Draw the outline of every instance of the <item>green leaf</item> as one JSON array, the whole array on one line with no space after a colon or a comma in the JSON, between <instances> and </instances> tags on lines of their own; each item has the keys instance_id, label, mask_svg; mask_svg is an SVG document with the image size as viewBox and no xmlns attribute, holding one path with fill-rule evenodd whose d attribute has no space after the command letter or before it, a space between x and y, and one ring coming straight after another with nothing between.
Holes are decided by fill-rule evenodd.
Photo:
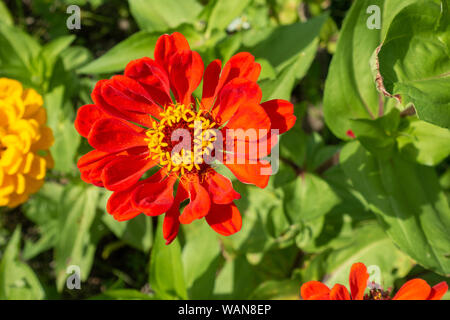
<instances>
[{"instance_id":1,"label":"green leaf","mask_svg":"<svg viewBox=\"0 0 450 320\"><path fill-rule=\"evenodd\" d=\"M20 242L20 238L21 234L20 227L17 227L2 256L0 263L0 300L39 300L45 297L44 291L37 277L31 268L26 264L19 260Z\"/></svg>"},{"instance_id":2,"label":"green leaf","mask_svg":"<svg viewBox=\"0 0 450 320\"><path fill-rule=\"evenodd\" d=\"M183 249L182 258L184 268L186 283L188 290L189 299L210 299L212 295L217 270L219 262L220 248L216 234L203 219L202 221L197 221L189 225L189 228L185 228L186 240L186 244Z\"/></svg>"},{"instance_id":3,"label":"green leaf","mask_svg":"<svg viewBox=\"0 0 450 320\"><path fill-rule=\"evenodd\" d=\"M68 36L63 36L56 39L44 45L41 50L39 54L39 58L44 62L43 79L48 79L52 76L53 69L57 59L62 52L69 47L71 43L75 40L75 36L70 35Z\"/></svg>"},{"instance_id":4,"label":"green leaf","mask_svg":"<svg viewBox=\"0 0 450 320\"><path fill-rule=\"evenodd\" d=\"M382 78L379 83L382 91L388 96L392 95L400 99L403 105L413 104L420 119L424 120L443 127L450 128L450 19L447 2L443 1L441 7L430 1L420 1L402 9L392 22L386 37L378 53L379 72ZM441 29L435 29L441 16Z\"/></svg>"},{"instance_id":5,"label":"green leaf","mask_svg":"<svg viewBox=\"0 0 450 320\"><path fill-rule=\"evenodd\" d=\"M401 130L396 138L400 154L406 158L424 165L433 166L438 164L448 157L450 154L450 130L436 126L430 123L413 118L408 117L407 122L407 126L402 130Z\"/></svg>"},{"instance_id":6,"label":"green leaf","mask_svg":"<svg viewBox=\"0 0 450 320\"><path fill-rule=\"evenodd\" d=\"M169 245L166 246L162 231L163 217L158 218L157 232L155 237L155 241L152 249L150 261L149 280L151 287L155 292L157 297L164 299L187 299L187 293L183 267L181 256L181 251L178 239L176 239Z\"/></svg>"},{"instance_id":7,"label":"green leaf","mask_svg":"<svg viewBox=\"0 0 450 320\"><path fill-rule=\"evenodd\" d=\"M81 268L81 281L87 280L92 265L97 242L102 233L94 228L94 221L96 213L99 191L97 187L84 187L73 185L67 185L61 198L61 203L59 213L59 237L54 252L56 278L58 291L62 290L67 276L66 271L70 265L75 265Z\"/></svg>"},{"instance_id":8,"label":"green leaf","mask_svg":"<svg viewBox=\"0 0 450 320\"><path fill-rule=\"evenodd\" d=\"M333 249L324 261L326 276L326 284L332 287L335 283L345 284L348 288L348 281L351 267L354 263L361 262L365 264L368 269L369 273L374 275L370 279L381 285L386 289L392 286L396 278L406 276L412 266L412 262L410 258L397 249L390 239L377 224L368 224L356 230L352 237L350 242L340 248ZM380 272L379 276L370 272L373 270Z\"/></svg>"},{"instance_id":9,"label":"green leaf","mask_svg":"<svg viewBox=\"0 0 450 320\"><path fill-rule=\"evenodd\" d=\"M141 251L146 252L151 248L153 239L152 221L151 218L142 214L128 221L117 221L110 215L106 213L102 215L102 220L113 233L120 239L126 243Z\"/></svg>"},{"instance_id":10,"label":"green leaf","mask_svg":"<svg viewBox=\"0 0 450 320\"><path fill-rule=\"evenodd\" d=\"M400 114L397 109L393 109L386 115L374 120L362 119L351 120L352 129L357 138L366 149L378 156L387 157L391 156L395 149L396 145L396 140L395 140L400 119Z\"/></svg>"},{"instance_id":11,"label":"green leaf","mask_svg":"<svg viewBox=\"0 0 450 320\"><path fill-rule=\"evenodd\" d=\"M113 290L109 290L105 291L99 295L89 298L92 300L155 300L155 298L147 294L141 292L134 289L111 289Z\"/></svg>"},{"instance_id":12,"label":"green leaf","mask_svg":"<svg viewBox=\"0 0 450 320\"><path fill-rule=\"evenodd\" d=\"M64 99L66 89L63 84L55 88L50 92L44 95L44 104L47 110L48 117L47 124L52 130L55 140L50 150L55 161L55 165L54 169L61 172L68 173L73 171L75 167L74 163L74 159L81 139L73 124L71 114L73 111L71 104Z\"/></svg>"},{"instance_id":13,"label":"green leaf","mask_svg":"<svg viewBox=\"0 0 450 320\"><path fill-rule=\"evenodd\" d=\"M286 212L292 222L297 223L312 220L326 214L336 205L340 202L340 200L328 183L317 175L310 173L305 173L300 177L290 183L285 188L285 197L284 204Z\"/></svg>"},{"instance_id":14,"label":"green leaf","mask_svg":"<svg viewBox=\"0 0 450 320\"><path fill-rule=\"evenodd\" d=\"M1 0L0 3L0 23L3 23L10 26L13 25L13 19L10 12L9 11L3 0Z\"/></svg>"},{"instance_id":15,"label":"green leaf","mask_svg":"<svg viewBox=\"0 0 450 320\"><path fill-rule=\"evenodd\" d=\"M254 291L261 281L261 277L257 274L255 266L250 265L245 257L241 255L233 259L227 260L216 279L214 289L214 299L247 299L253 291Z\"/></svg>"},{"instance_id":16,"label":"green leaf","mask_svg":"<svg viewBox=\"0 0 450 320\"><path fill-rule=\"evenodd\" d=\"M58 215L61 197L64 188L62 185L48 181L43 186L29 201L23 205L24 212L27 218L34 222L38 227L40 238L36 241L25 240L25 246L23 252L23 258L28 260L41 253L51 248L55 245L59 235L58 220Z\"/></svg>"},{"instance_id":17,"label":"green leaf","mask_svg":"<svg viewBox=\"0 0 450 320\"><path fill-rule=\"evenodd\" d=\"M386 111L395 104L395 100L390 101L386 98L382 99L376 89L371 71L370 62L372 54L382 41L393 17L404 7L415 0L394 1L380 0L359 0L354 2L344 21L339 37L337 47L330 66L325 86L324 97L324 113L326 124L336 136L342 139L349 139L346 135L347 130L352 129L351 119L375 119L379 113L380 103ZM367 29L367 21L370 16L366 11L370 5L378 5L381 9L381 29Z\"/></svg>"},{"instance_id":18,"label":"green leaf","mask_svg":"<svg viewBox=\"0 0 450 320\"><path fill-rule=\"evenodd\" d=\"M77 73L86 74L110 73L124 70L125 66L132 60L144 57L153 57L153 52L156 42L160 35L159 33L152 33L145 31L141 31L134 34L118 44L102 56L79 69Z\"/></svg>"},{"instance_id":19,"label":"green leaf","mask_svg":"<svg viewBox=\"0 0 450 320\"><path fill-rule=\"evenodd\" d=\"M180 24L194 22L196 18L202 10L202 6L195 0L185 0L181 1L173 0L166 0L162 1L158 0L129 0L129 4L131 13L135 19L141 30L152 31L164 31L178 27Z\"/></svg>"},{"instance_id":20,"label":"green leaf","mask_svg":"<svg viewBox=\"0 0 450 320\"><path fill-rule=\"evenodd\" d=\"M250 299L255 300L299 300L299 280L285 280L269 280L264 282L254 291L250 297Z\"/></svg>"},{"instance_id":21,"label":"green leaf","mask_svg":"<svg viewBox=\"0 0 450 320\"><path fill-rule=\"evenodd\" d=\"M214 29L221 30L225 29L234 19L238 17L247 6L251 0L213 0L214 5L211 9L209 16L207 28L206 32L207 34L211 33Z\"/></svg>"},{"instance_id":22,"label":"green leaf","mask_svg":"<svg viewBox=\"0 0 450 320\"><path fill-rule=\"evenodd\" d=\"M346 174L351 180L355 189L362 194L369 207L376 215L382 227L398 247L426 268L441 274L450 274L450 235L448 231L450 227L450 209L446 195L441 189L434 169L403 160L402 158L395 154L389 159L376 158L364 149L357 141L346 144L341 153L341 164Z\"/></svg>"},{"instance_id":23,"label":"green leaf","mask_svg":"<svg viewBox=\"0 0 450 320\"><path fill-rule=\"evenodd\" d=\"M269 62L278 72L278 76L274 79L264 80L260 82L263 93L263 100L268 100L276 98L289 100L291 95L292 90L299 80L303 78L307 72L316 54L318 43L318 38L321 28L329 15L325 14L312 19L305 23L296 23L291 25L278 27L265 31L266 36L255 45L246 49L259 58L264 59Z\"/></svg>"}]
</instances>

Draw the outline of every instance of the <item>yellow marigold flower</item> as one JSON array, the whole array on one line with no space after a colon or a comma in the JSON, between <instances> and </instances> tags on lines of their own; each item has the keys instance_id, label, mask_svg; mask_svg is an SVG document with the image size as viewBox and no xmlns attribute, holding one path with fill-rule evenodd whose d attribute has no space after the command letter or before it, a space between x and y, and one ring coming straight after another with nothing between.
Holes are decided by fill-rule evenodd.
<instances>
[{"instance_id":1,"label":"yellow marigold flower","mask_svg":"<svg viewBox=\"0 0 450 320\"><path fill-rule=\"evenodd\" d=\"M53 133L50 128L46 126L46 112L43 106L43 99L34 89L23 89L22 84L15 80L0 77L0 206L14 207L26 201L30 195L38 191L43 184L47 168L53 167L53 160L48 150L54 141Z\"/></svg>"}]
</instances>

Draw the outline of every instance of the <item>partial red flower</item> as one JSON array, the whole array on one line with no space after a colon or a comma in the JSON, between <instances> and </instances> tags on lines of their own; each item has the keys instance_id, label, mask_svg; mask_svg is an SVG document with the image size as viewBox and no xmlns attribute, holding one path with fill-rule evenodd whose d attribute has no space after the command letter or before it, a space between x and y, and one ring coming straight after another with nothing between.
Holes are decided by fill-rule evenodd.
<instances>
[{"instance_id":1,"label":"partial red flower","mask_svg":"<svg viewBox=\"0 0 450 320\"><path fill-rule=\"evenodd\" d=\"M362 263L356 263L352 265L349 278L350 294L345 286L337 284L331 289L323 283L316 281L310 281L302 285L301 290L301 297L305 300L440 300L447 291L448 287L447 282L442 282L431 288L423 279L414 279L405 283L393 297L390 296L390 292L379 288L377 285L369 289L368 293L364 294L368 284L369 275L366 266Z\"/></svg>"},{"instance_id":2,"label":"partial red flower","mask_svg":"<svg viewBox=\"0 0 450 320\"><path fill-rule=\"evenodd\" d=\"M271 164L264 160L277 140L271 129L283 133L294 125L296 118L293 114L293 105L288 101L276 99L261 103L262 93L257 81L261 68L252 55L244 52L236 54L222 67L220 60L214 60L204 69L203 61L197 52L191 50L187 41L180 33L160 36L156 44L153 59L147 57L129 62L123 75L117 75L108 80L99 80L92 93L93 104L82 106L78 111L75 126L80 135L87 138L94 150L81 157L77 165L85 182L114 191L107 204L107 210L118 221L128 220L142 213L153 216L164 214L163 233L168 245L177 235L180 223L187 224L197 219L205 218L207 222L217 233L227 236L241 230L242 220L234 201L240 198L229 179L215 171L215 165L203 159L222 155L222 162L241 182L255 185L262 188L267 186ZM254 129L264 133L242 138L227 135L228 129L241 130ZM189 133L192 141L180 147L179 128ZM197 101L192 95L203 79L202 97ZM225 146L221 148L214 144L218 134L222 134ZM188 199L188 203L180 214L180 205ZM239 141L244 148L235 147ZM258 152L244 152L254 148Z\"/></svg>"}]
</instances>

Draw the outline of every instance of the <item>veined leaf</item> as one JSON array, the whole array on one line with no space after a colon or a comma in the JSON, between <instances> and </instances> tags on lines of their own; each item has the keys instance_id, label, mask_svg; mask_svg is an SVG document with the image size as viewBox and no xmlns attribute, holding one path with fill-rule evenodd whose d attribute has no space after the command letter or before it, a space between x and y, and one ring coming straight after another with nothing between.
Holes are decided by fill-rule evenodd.
<instances>
[{"instance_id":1,"label":"veined leaf","mask_svg":"<svg viewBox=\"0 0 450 320\"><path fill-rule=\"evenodd\" d=\"M440 187L437 175L433 169L404 160L395 153L390 159L375 158L356 141L347 144L341 152L341 164L346 174L351 180L355 189L359 191L367 201L369 207L376 215L382 227L398 247L426 268L442 274L450 274L450 211L447 197Z\"/></svg>"},{"instance_id":2,"label":"veined leaf","mask_svg":"<svg viewBox=\"0 0 450 320\"><path fill-rule=\"evenodd\" d=\"M450 18L447 1L442 1L441 8L431 1L420 1L406 7L395 17L390 26L387 34L378 52L379 77L377 80L381 90L385 95L394 96L405 106L412 103L416 110L419 118L442 127L450 128Z\"/></svg>"},{"instance_id":3,"label":"veined leaf","mask_svg":"<svg viewBox=\"0 0 450 320\"><path fill-rule=\"evenodd\" d=\"M166 245L162 232L163 216L158 219L157 231L151 254L149 276L149 281L152 288L155 292L157 297L163 299L187 299L187 293L182 261L180 245L177 238L170 245Z\"/></svg>"}]
</instances>

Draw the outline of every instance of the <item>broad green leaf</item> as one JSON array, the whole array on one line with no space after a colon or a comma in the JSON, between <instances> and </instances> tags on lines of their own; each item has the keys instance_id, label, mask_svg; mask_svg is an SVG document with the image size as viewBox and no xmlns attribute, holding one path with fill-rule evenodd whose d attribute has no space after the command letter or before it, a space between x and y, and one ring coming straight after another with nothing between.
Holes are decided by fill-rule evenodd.
<instances>
[{"instance_id":1,"label":"broad green leaf","mask_svg":"<svg viewBox=\"0 0 450 320\"><path fill-rule=\"evenodd\" d=\"M318 42L318 37L321 29L328 16L325 14L312 19L305 23L297 23L286 26L281 26L265 31L266 35L265 38L260 40L256 45L252 46L247 49L258 58L266 59L279 74L275 79L262 80L260 83L263 93L263 101L276 98L289 100L291 95L292 90L299 80L305 76L316 54Z\"/></svg>"},{"instance_id":2,"label":"broad green leaf","mask_svg":"<svg viewBox=\"0 0 450 320\"><path fill-rule=\"evenodd\" d=\"M348 281L351 267L354 263L361 262L365 264L371 276L370 280L372 280L381 285L386 289L392 285L396 277L404 277L409 271L412 266L412 262L410 258L395 247L391 240L375 222L364 226L357 230L353 235L350 242L343 247L334 249L325 259L326 284L331 287L337 283L343 284L349 289Z\"/></svg>"},{"instance_id":3,"label":"broad green leaf","mask_svg":"<svg viewBox=\"0 0 450 320\"><path fill-rule=\"evenodd\" d=\"M109 290L105 291L99 295L89 298L91 300L155 300L155 298L147 294L146 294L134 289L111 289L113 290Z\"/></svg>"},{"instance_id":4,"label":"broad green leaf","mask_svg":"<svg viewBox=\"0 0 450 320\"><path fill-rule=\"evenodd\" d=\"M62 51L61 56L64 66L66 70L74 70L83 66L92 60L92 54L87 48L79 46L72 46Z\"/></svg>"},{"instance_id":5,"label":"broad green leaf","mask_svg":"<svg viewBox=\"0 0 450 320\"><path fill-rule=\"evenodd\" d=\"M402 8L416 0L393 1L383 0L359 0L354 2L347 14L340 33L336 51L332 60L325 85L324 98L324 114L327 125L335 135L342 139L348 139L345 132L352 128L351 119L373 119L378 116L380 105L384 104L383 109L387 110L395 104L395 100L390 101L386 98L382 98L376 89L375 82L372 76L370 63L373 52L380 45L393 18ZM377 5L381 10L381 29L368 29L367 22L371 14L367 13L368 6Z\"/></svg>"},{"instance_id":6,"label":"broad green leaf","mask_svg":"<svg viewBox=\"0 0 450 320\"><path fill-rule=\"evenodd\" d=\"M13 25L13 19L10 12L9 11L3 0L1 0L0 3L0 23L3 23L10 26Z\"/></svg>"},{"instance_id":7,"label":"broad green leaf","mask_svg":"<svg viewBox=\"0 0 450 320\"><path fill-rule=\"evenodd\" d=\"M0 263L0 300L39 300L44 298L45 294L38 278L31 268L19 259L21 229L17 227L5 250L2 255Z\"/></svg>"},{"instance_id":8,"label":"broad green leaf","mask_svg":"<svg viewBox=\"0 0 450 320\"><path fill-rule=\"evenodd\" d=\"M33 38L21 30L12 26L0 23L0 60L1 64L9 64L17 66L23 66L29 68L31 71L31 63L39 52L41 48L38 42Z\"/></svg>"},{"instance_id":9,"label":"broad green leaf","mask_svg":"<svg viewBox=\"0 0 450 320\"><path fill-rule=\"evenodd\" d=\"M0 23L0 76L4 76L18 80L28 87L33 87L38 88L38 85L43 81L39 67L39 63L35 63L41 48L38 42L33 38L21 30L12 26Z\"/></svg>"},{"instance_id":10,"label":"broad green leaf","mask_svg":"<svg viewBox=\"0 0 450 320\"><path fill-rule=\"evenodd\" d=\"M213 7L210 8L210 12L207 24L207 28L206 33L209 34L215 29L222 30L226 28L234 19L238 17L247 6L251 0L213 0Z\"/></svg>"},{"instance_id":11,"label":"broad green leaf","mask_svg":"<svg viewBox=\"0 0 450 320\"><path fill-rule=\"evenodd\" d=\"M68 173L73 171L75 167L75 163L74 162L77 149L81 140L79 135L74 127L71 115L73 111L71 104L67 102L64 98L66 88L62 85L60 85L52 90L52 91L44 95L44 105L46 108L48 117L47 124L52 130L55 140L53 145L50 150L55 161L55 165L54 169L61 172Z\"/></svg>"},{"instance_id":12,"label":"broad green leaf","mask_svg":"<svg viewBox=\"0 0 450 320\"><path fill-rule=\"evenodd\" d=\"M71 264L80 267L82 282L88 278L92 264L96 247L96 243L101 235L100 231L94 228L94 220L96 215L96 211L99 192L97 187L83 187L75 185L67 185L61 198L61 204L59 210L59 237L54 251L54 255L57 286L58 290L62 290L67 276L66 271Z\"/></svg>"},{"instance_id":13,"label":"broad green leaf","mask_svg":"<svg viewBox=\"0 0 450 320\"><path fill-rule=\"evenodd\" d=\"M166 246L162 231L163 217L159 217L158 222L157 231L152 249L150 261L149 280L151 287L155 292L157 297L163 299L187 299L187 293L180 247L180 245L177 238L169 245Z\"/></svg>"},{"instance_id":14,"label":"broad green leaf","mask_svg":"<svg viewBox=\"0 0 450 320\"><path fill-rule=\"evenodd\" d=\"M135 248L144 252L148 252L152 245L153 237L152 222L151 218L142 214L128 221L116 221L110 214L104 213L101 219L112 232L121 240Z\"/></svg>"},{"instance_id":15,"label":"broad green leaf","mask_svg":"<svg viewBox=\"0 0 450 320\"><path fill-rule=\"evenodd\" d=\"M44 62L43 77L44 79L48 79L52 76L53 69L57 59L63 50L67 49L70 45L75 39L76 36L70 35L68 36L63 36L56 39L44 45L41 50L39 54L39 58Z\"/></svg>"},{"instance_id":16,"label":"broad green leaf","mask_svg":"<svg viewBox=\"0 0 450 320\"><path fill-rule=\"evenodd\" d=\"M369 207L376 215L382 227L398 247L426 268L441 274L450 274L450 212L447 197L440 187L438 179L434 169L403 160L402 158L395 154L389 159L382 159L374 157L362 147L358 142L354 141L346 145L341 152L341 164L346 174L350 178L355 189L362 194Z\"/></svg>"},{"instance_id":17,"label":"broad green leaf","mask_svg":"<svg viewBox=\"0 0 450 320\"><path fill-rule=\"evenodd\" d=\"M214 282L219 265L220 259L220 248L218 239L215 232L209 226L205 221L201 220L190 224L188 228L185 228L186 240L186 244L183 249L182 255L182 259L184 267L184 271L188 293L190 299L207 299L211 298L214 286Z\"/></svg>"},{"instance_id":18,"label":"broad green leaf","mask_svg":"<svg viewBox=\"0 0 450 320\"><path fill-rule=\"evenodd\" d=\"M299 223L303 221L307 221L312 220L326 214L336 205L340 202L340 200L328 183L317 175L310 173L305 173L294 181L288 184L285 188L285 194L284 207L288 216L293 223Z\"/></svg>"},{"instance_id":19,"label":"broad green leaf","mask_svg":"<svg viewBox=\"0 0 450 320\"><path fill-rule=\"evenodd\" d=\"M366 149L378 156L386 158L392 155L396 146L396 140L395 140L400 120L400 114L397 109L393 109L388 114L373 120L365 119L361 119L351 120L352 129L357 138Z\"/></svg>"},{"instance_id":20,"label":"broad green leaf","mask_svg":"<svg viewBox=\"0 0 450 320\"><path fill-rule=\"evenodd\" d=\"M181 1L173 0L166 0L162 1L158 0L128 0L131 13L135 19L141 30L152 31L165 31L177 27L183 23L194 23L196 18L202 10L202 6L195 0L185 0Z\"/></svg>"},{"instance_id":21,"label":"broad green leaf","mask_svg":"<svg viewBox=\"0 0 450 320\"><path fill-rule=\"evenodd\" d=\"M250 299L255 300L299 300L299 290L300 284L298 280L285 280L271 280L264 282L254 291L250 297Z\"/></svg>"},{"instance_id":22,"label":"broad green leaf","mask_svg":"<svg viewBox=\"0 0 450 320\"><path fill-rule=\"evenodd\" d=\"M214 289L214 298L219 299L247 299L252 292L254 291L261 281L261 276L256 272L256 268L250 264L245 257L241 255L233 259L227 260L216 279Z\"/></svg>"},{"instance_id":23,"label":"broad green leaf","mask_svg":"<svg viewBox=\"0 0 450 320\"><path fill-rule=\"evenodd\" d=\"M400 153L403 156L424 165L434 166L441 162L450 155L450 130L442 128L427 122L419 120L415 118L408 117L407 122L407 126L402 130L400 130L396 139Z\"/></svg>"},{"instance_id":24,"label":"broad green leaf","mask_svg":"<svg viewBox=\"0 0 450 320\"><path fill-rule=\"evenodd\" d=\"M382 78L379 84L386 95L392 95L399 99L404 106L413 103L419 118L442 127L450 128L450 19L447 2L443 0L441 7L431 1L420 1L402 9L392 22L388 32L378 53L379 72ZM437 28L439 20L442 28Z\"/></svg>"},{"instance_id":25,"label":"broad green leaf","mask_svg":"<svg viewBox=\"0 0 450 320\"><path fill-rule=\"evenodd\" d=\"M23 258L28 260L41 253L42 252L51 248L55 245L59 235L58 220L58 215L61 197L64 188L62 185L48 181L42 187L37 194L36 194L25 204L22 207L27 218L34 222L39 230L40 238L36 241L25 240L25 246L23 252Z\"/></svg>"},{"instance_id":26,"label":"broad green leaf","mask_svg":"<svg viewBox=\"0 0 450 320\"><path fill-rule=\"evenodd\" d=\"M102 56L79 69L77 73L86 74L110 73L124 70L125 66L132 60L144 57L152 57L154 48L157 40L160 35L159 33L152 33L145 31L141 31L131 36L118 44Z\"/></svg>"}]
</instances>

